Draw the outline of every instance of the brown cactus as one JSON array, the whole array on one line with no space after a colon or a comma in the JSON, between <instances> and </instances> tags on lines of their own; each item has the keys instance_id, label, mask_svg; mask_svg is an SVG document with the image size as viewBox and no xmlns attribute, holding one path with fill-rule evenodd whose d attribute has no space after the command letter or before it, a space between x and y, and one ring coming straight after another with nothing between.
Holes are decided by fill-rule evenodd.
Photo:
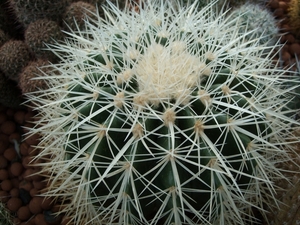
<instances>
[{"instance_id":1,"label":"brown cactus","mask_svg":"<svg viewBox=\"0 0 300 225\"><path fill-rule=\"evenodd\" d=\"M30 54L29 50L27 46L23 41L19 40L8 40L0 49L0 70L8 77L12 80L17 81L18 81L18 76L22 69L26 66L30 59Z\"/></svg>"},{"instance_id":2,"label":"brown cactus","mask_svg":"<svg viewBox=\"0 0 300 225\"><path fill-rule=\"evenodd\" d=\"M24 69L20 75L19 84L19 86L23 94L36 91L47 88L47 87L46 83L44 79L39 79L37 78L45 74L47 70L47 66L50 63L46 60L39 59L36 61L31 61ZM36 78L38 79L34 79L35 78Z\"/></svg>"},{"instance_id":3,"label":"brown cactus","mask_svg":"<svg viewBox=\"0 0 300 225\"><path fill-rule=\"evenodd\" d=\"M39 19L29 24L28 28L25 31L25 42L29 47L29 48L34 54L36 58L46 58L51 61L55 61L57 58L51 51L47 50L45 50L46 46L46 44L53 44L57 41L58 41L62 40L64 36L58 24L54 21L52 21L48 19Z\"/></svg>"}]
</instances>

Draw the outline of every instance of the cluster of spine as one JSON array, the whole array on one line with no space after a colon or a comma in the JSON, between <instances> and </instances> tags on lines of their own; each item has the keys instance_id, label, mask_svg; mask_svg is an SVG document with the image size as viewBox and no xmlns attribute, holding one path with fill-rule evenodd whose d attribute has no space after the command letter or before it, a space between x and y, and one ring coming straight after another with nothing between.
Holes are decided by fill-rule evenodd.
<instances>
[{"instance_id":1,"label":"cluster of spine","mask_svg":"<svg viewBox=\"0 0 300 225\"><path fill-rule=\"evenodd\" d=\"M148 2L136 11L121 11L112 4L105 8L105 19L87 21L85 31L73 30L67 42L51 49L61 56L61 63L52 65L54 72L43 78L49 88L40 92L28 93L27 97L39 111L37 118L37 126L29 131L41 135L39 159L51 159L39 165L43 167L42 174L48 174L49 186L46 195L55 196L63 205L61 212L66 214L74 224L193 224L240 225L256 221L252 208L258 209L264 214L263 206L271 201L275 202L273 181L282 176L277 163L290 160L288 152L293 150L293 145L285 138L293 136L291 125L298 123L288 116L292 111L288 106L293 90L300 85L296 80L291 88L283 85L288 79L292 83L293 76L282 76L286 71L275 66L270 54L277 46L261 46L262 35L253 40L247 38L255 29L241 35L240 28L232 25L241 19L242 15L230 20L223 15L217 16L213 10L216 0L209 4L200 11L195 10L196 4L186 6L157 0Z\"/></svg>"}]
</instances>

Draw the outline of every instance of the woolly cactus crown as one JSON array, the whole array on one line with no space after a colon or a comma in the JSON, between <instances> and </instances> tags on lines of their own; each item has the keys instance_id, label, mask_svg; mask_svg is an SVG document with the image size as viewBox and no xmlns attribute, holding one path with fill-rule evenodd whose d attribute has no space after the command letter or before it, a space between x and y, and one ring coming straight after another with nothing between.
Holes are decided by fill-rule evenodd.
<instances>
[{"instance_id":1,"label":"woolly cactus crown","mask_svg":"<svg viewBox=\"0 0 300 225\"><path fill-rule=\"evenodd\" d=\"M213 9L214 1L198 12L195 4L185 7L161 0L148 0L143 7L137 4L137 11L121 11L109 2L105 10L105 19L86 21L86 31L72 31L64 44L59 44L52 50L61 55L61 62L51 66L58 72L43 77L48 83L50 89L27 95L39 110L37 126L30 131L41 135L39 158L47 160L42 166L42 173L49 175L50 184L47 194L58 198L64 206L61 211L67 214L75 224L242 224L253 220L252 207L262 208L268 195L274 193L272 179L281 175L275 164L289 158L287 152L292 148L286 138L292 135L290 127L295 121L285 115L291 112L286 105L290 99L288 94L294 90L281 85L288 77L282 77L283 70L276 68L267 52L275 47L262 46L259 39L245 40L247 34L240 34L234 20L215 15Z\"/></svg>"},{"instance_id":2,"label":"woolly cactus crown","mask_svg":"<svg viewBox=\"0 0 300 225\"><path fill-rule=\"evenodd\" d=\"M238 17L239 18L237 22L236 26L240 27L240 33L243 34L247 33L249 31L256 31L251 33L247 36L246 36L249 40L257 38L261 39L260 40L259 44L263 45L266 44L270 46L274 46L278 40L279 34L279 30L277 26L277 21L269 10L258 4L252 3L246 3L232 10L230 14L230 18L234 18Z\"/></svg>"}]
</instances>

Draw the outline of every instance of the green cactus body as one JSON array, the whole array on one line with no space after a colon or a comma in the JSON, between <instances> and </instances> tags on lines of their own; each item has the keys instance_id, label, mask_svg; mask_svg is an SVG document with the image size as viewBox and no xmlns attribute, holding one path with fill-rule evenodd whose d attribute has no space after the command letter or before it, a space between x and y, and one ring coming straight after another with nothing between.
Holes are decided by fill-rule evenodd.
<instances>
[{"instance_id":1,"label":"green cactus body","mask_svg":"<svg viewBox=\"0 0 300 225\"><path fill-rule=\"evenodd\" d=\"M63 52L62 63L53 65L60 75L51 74L45 77L50 89L41 91L40 96L35 93L26 96L38 106L40 113L36 128L32 128L32 132L42 134L40 146L42 150L38 157L52 159L44 164L42 172L51 174L48 195L55 196L65 205L61 212L67 214L75 224L245 224L247 220L255 220L250 210L254 206L261 209L264 203L263 196L268 191L273 192L272 178L281 172L273 165L279 160L288 160L288 155L281 145L289 146L284 135L291 135L290 125L296 122L286 116L283 107L289 101L288 90L281 88L281 75L284 71L273 67L272 59L264 56L266 47L259 48L259 40L244 41L247 34L240 36L235 27L222 16L214 17L212 3L199 12L193 10L195 5L184 8L160 1L149 1L139 13L119 10L111 4L104 11L107 17L99 27L87 22L87 31L77 33L63 45L57 46L57 51Z\"/></svg>"},{"instance_id":2,"label":"green cactus body","mask_svg":"<svg viewBox=\"0 0 300 225\"><path fill-rule=\"evenodd\" d=\"M128 60L124 57L114 57L122 54L119 48L109 49L104 54L89 56L96 60L91 63L86 61L88 67L94 65L111 67L110 70L116 72L117 76L105 74L88 74L84 77L84 81L67 88L71 94L66 97L66 105L62 108L80 108L77 112L79 122L88 118L90 125L98 124L100 129L99 140L96 145L89 143L94 142L94 136L87 137L86 130L80 126L74 128L73 120L65 126L65 132L75 134L70 136L66 148L68 161L74 158L79 149L84 149L87 154L96 157L93 161L99 162L99 166L90 170L83 170L79 173L88 180L93 181L91 185L95 192L95 197L100 195L111 196L116 192L123 196L125 192L130 200L142 194L147 197L140 204L144 215L149 212L148 220L155 210L162 214L173 210L175 198L179 207L183 204L190 204L197 210L203 210L203 215L208 212L204 209L211 196L210 190L222 189L225 184L248 190L249 176L254 175L256 163L249 148L254 138L259 134L264 138L268 136L265 114L257 114L252 110L248 99L254 94L258 95L262 92L262 88L254 78L250 76L232 79L232 75L225 61L228 57L226 52L223 56L224 60L219 61L225 65L220 66L204 75L206 66L200 64L194 71L188 69L192 65L186 64L186 68L182 68L190 73L190 80L183 80L180 73L176 74L168 80L159 80L173 71L168 71L162 74L153 71L153 77L148 77L148 74L137 74L133 71L142 71L157 51L161 51L156 63L167 54L165 60L176 61L183 56L183 60L193 59L197 60L203 56L200 52L191 53L199 47L193 45L173 53L172 44L183 44L189 40L196 45L200 45L191 36L189 32L183 32L174 40L159 37L155 31L159 28L150 27L136 43L144 43L141 48L137 48L132 51L140 52L141 61ZM224 180L214 170L223 170L229 165L232 170L246 173L237 179L231 178ZM99 91L94 97L95 102L85 103L86 100L73 102L84 93L93 96L93 92L85 85L94 85L95 78L99 80L96 87ZM251 118L249 122L239 126L242 131L230 131L230 123L234 123L247 117ZM119 46L127 44L122 41L128 39L127 33L123 33L121 39L116 35L114 43ZM121 75L124 65L132 69L131 76L122 80ZM183 193L191 198L187 203L180 202ZM191 180L191 175L199 173L200 167L202 171L200 178ZM107 199L102 203L107 208L115 200ZM98 180L101 173L103 177L110 177L103 180L107 185L98 185L103 182ZM125 207L136 208L135 204L128 200ZM219 99L215 106L211 106L212 99ZM221 157L233 157L226 163ZM113 160L115 164L113 168L106 168ZM151 181L150 186L145 189L145 181ZM158 210L163 202L166 206L162 211ZM147 55L147 51L153 47L153 54ZM136 172L128 175L128 170L133 168ZM137 174L147 174L140 180ZM128 118L129 111L134 114L133 118ZM129 177L124 181L119 181L125 175ZM105 59L116 59L112 62L107 63ZM152 194L161 192L159 198ZM195 204L192 199L202 199ZM153 37L153 40L147 40L146 37ZM217 93L211 96L207 93ZM244 162L247 157L250 161ZM176 218L167 218L171 221ZM258 122L258 126L252 122ZM224 129L229 129L226 133Z\"/></svg>"}]
</instances>

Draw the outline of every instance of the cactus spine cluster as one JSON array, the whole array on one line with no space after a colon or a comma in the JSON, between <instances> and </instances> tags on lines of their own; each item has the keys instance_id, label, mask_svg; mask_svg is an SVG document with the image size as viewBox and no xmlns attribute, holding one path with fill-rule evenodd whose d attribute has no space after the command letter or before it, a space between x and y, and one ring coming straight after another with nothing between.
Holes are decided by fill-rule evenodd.
<instances>
[{"instance_id":1,"label":"cactus spine cluster","mask_svg":"<svg viewBox=\"0 0 300 225\"><path fill-rule=\"evenodd\" d=\"M69 0L51 0L53 1L45 0L9 0L10 6L14 12L17 16L19 21L26 28L30 23L35 21L39 19L46 18L58 22L61 18L62 13L64 12L65 8L70 2Z\"/></svg>"},{"instance_id":2,"label":"cactus spine cluster","mask_svg":"<svg viewBox=\"0 0 300 225\"><path fill-rule=\"evenodd\" d=\"M260 37L253 40L245 39L249 33L241 34L234 24L240 18L230 19L214 14L214 1L198 12L196 4L183 7L161 0L150 0L137 11L121 11L110 3L104 8L105 19L86 21L86 31L73 31L65 44L58 44L54 51L61 54L61 63L52 65L54 72L42 78L48 83L49 89L26 95L39 111L35 128L30 131L41 135L38 158L43 159L41 174L47 174L50 184L46 195L56 196L63 206L61 212L66 214L74 224L198 224L239 225L255 221L252 208L262 209L268 196L274 196L273 180L281 174L275 163L289 160L288 152L292 147L286 137L292 136L291 125L297 122L287 116L291 110L286 106L290 100L289 95L298 84L288 88L282 85L289 76L281 76L285 71L277 68L267 51L276 49L260 44Z\"/></svg>"}]
</instances>

